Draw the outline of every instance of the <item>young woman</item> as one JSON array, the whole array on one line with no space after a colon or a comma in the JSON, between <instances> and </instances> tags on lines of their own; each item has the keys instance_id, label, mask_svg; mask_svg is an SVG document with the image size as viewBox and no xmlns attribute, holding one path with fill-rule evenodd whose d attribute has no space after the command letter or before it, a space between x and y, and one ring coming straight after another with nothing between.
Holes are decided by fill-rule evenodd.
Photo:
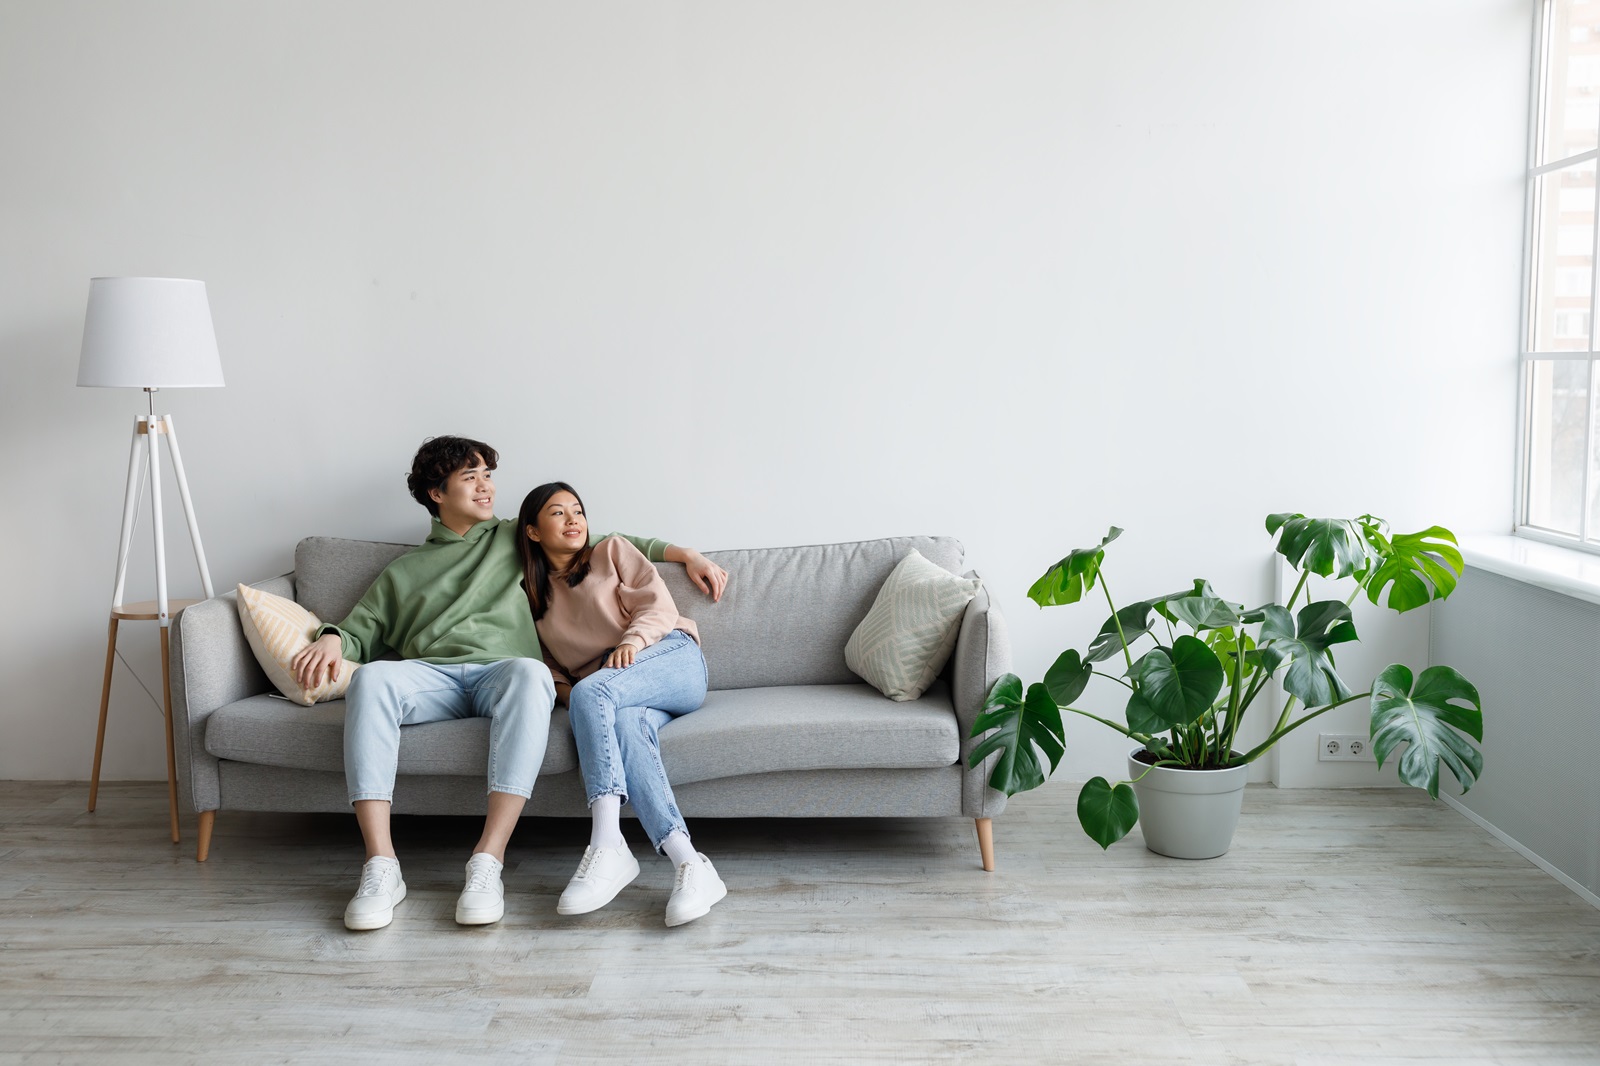
<instances>
[{"instance_id":1,"label":"young woman","mask_svg":"<svg viewBox=\"0 0 1600 1066\"><path fill-rule=\"evenodd\" d=\"M591 546L583 504L572 486L557 481L534 489L524 500L519 517L526 589L545 659L557 686L557 699L568 704L592 818L591 842L556 908L562 915L583 914L604 906L638 875L640 868L620 832L620 804L630 801L653 846L676 865L676 879L666 910L666 925L675 927L700 917L726 895L726 888L708 858L693 847L660 758L656 731L671 719L698 709L705 699L707 674L695 624L680 615L658 571L633 544L615 535Z\"/></svg>"}]
</instances>

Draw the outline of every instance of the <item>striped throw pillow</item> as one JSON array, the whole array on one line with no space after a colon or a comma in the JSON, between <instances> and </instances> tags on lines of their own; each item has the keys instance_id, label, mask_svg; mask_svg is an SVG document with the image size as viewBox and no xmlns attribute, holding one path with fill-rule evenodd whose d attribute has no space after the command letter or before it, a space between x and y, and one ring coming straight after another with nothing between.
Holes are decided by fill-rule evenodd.
<instances>
[{"instance_id":1,"label":"striped throw pillow","mask_svg":"<svg viewBox=\"0 0 1600 1066\"><path fill-rule=\"evenodd\" d=\"M913 550L898 563L885 582L869 612L850 637L844 653L849 668L893 700L906 701L918 699L944 667L954 648L962 616L981 585L981 579L957 577Z\"/></svg>"},{"instance_id":2,"label":"striped throw pillow","mask_svg":"<svg viewBox=\"0 0 1600 1066\"><path fill-rule=\"evenodd\" d=\"M343 697L359 664L348 660L342 660L336 679L329 681L325 678L309 690L302 687L296 679L290 664L299 651L309 645L320 623L316 616L294 601L241 584L238 588L238 608L243 631L252 650L269 679L279 691L291 701L306 706Z\"/></svg>"}]
</instances>

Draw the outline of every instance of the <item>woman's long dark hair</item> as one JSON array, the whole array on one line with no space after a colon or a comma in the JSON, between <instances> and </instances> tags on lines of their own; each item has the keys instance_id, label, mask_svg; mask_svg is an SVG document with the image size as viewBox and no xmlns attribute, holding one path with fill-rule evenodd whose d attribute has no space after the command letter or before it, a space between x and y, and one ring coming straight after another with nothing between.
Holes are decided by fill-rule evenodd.
<instances>
[{"instance_id":1,"label":"woman's long dark hair","mask_svg":"<svg viewBox=\"0 0 1600 1066\"><path fill-rule=\"evenodd\" d=\"M541 512L555 494L565 491L572 494L587 517L581 498L571 485L560 481L544 484L534 489L524 499L518 516L517 543L524 570L523 586L527 593L534 620L542 620L550 601L550 564L542 546L529 538L527 532L529 525L537 528ZM576 558L565 579L569 587L576 587L585 579L591 568L592 546L586 543Z\"/></svg>"}]
</instances>

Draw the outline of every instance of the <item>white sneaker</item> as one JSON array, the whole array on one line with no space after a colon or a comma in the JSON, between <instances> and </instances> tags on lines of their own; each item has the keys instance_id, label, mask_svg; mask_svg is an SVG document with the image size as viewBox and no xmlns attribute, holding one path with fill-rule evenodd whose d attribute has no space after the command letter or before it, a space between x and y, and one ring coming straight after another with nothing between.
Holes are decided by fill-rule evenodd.
<instances>
[{"instance_id":1,"label":"white sneaker","mask_svg":"<svg viewBox=\"0 0 1600 1066\"><path fill-rule=\"evenodd\" d=\"M698 862L686 862L678 865L673 891L666 906L665 923L670 927L685 924L707 914L712 907L726 896L727 888L709 859L702 853L698 853Z\"/></svg>"},{"instance_id":2,"label":"white sneaker","mask_svg":"<svg viewBox=\"0 0 1600 1066\"><path fill-rule=\"evenodd\" d=\"M396 859L384 857L376 857L365 862L358 891L349 903L344 914L344 925L351 930L371 930L385 927L391 923L395 906L406 898L406 886L401 876L400 865Z\"/></svg>"},{"instance_id":3,"label":"white sneaker","mask_svg":"<svg viewBox=\"0 0 1600 1066\"><path fill-rule=\"evenodd\" d=\"M504 891L501 876L503 864L487 853L474 853L466 863L466 883L456 905L455 920L459 925L485 925L499 921L504 915Z\"/></svg>"},{"instance_id":4,"label":"white sneaker","mask_svg":"<svg viewBox=\"0 0 1600 1066\"><path fill-rule=\"evenodd\" d=\"M557 912L563 916L587 913L604 906L639 875L640 867L629 849L625 846L617 848L603 848L587 847L577 870L558 901Z\"/></svg>"}]
</instances>

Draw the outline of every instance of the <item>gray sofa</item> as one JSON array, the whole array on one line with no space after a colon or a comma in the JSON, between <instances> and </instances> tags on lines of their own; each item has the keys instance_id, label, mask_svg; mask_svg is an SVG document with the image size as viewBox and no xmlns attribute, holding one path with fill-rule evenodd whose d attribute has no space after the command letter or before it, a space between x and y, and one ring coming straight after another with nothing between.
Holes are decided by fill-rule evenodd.
<instances>
[{"instance_id":1,"label":"gray sofa","mask_svg":"<svg viewBox=\"0 0 1600 1066\"><path fill-rule=\"evenodd\" d=\"M953 537L908 537L839 544L708 553L731 574L722 602L712 603L676 564L658 564L681 610L699 625L711 688L704 707L660 730L662 756L685 817L963 816L975 819L984 869L993 869L991 818L1002 811L1006 797L985 784L993 761L968 771L969 732L992 683L1012 666L1005 622L981 588L963 617L954 654L942 677L918 700L899 704L884 697L847 669L843 648L895 564L912 548L951 572L961 572L964 549ZM171 679L180 788L200 815L198 860L205 861L217 811L336 812L349 810L342 761L343 701L303 707L276 698L243 636L232 591L186 609L172 628ZM395 813L483 814L488 721L469 719L403 729L394 806ZM294 573L256 583L264 591L293 598L324 620L342 619L379 572L410 545L309 537L297 546ZM585 816L584 794L566 711L558 707L528 815Z\"/></svg>"}]
</instances>

